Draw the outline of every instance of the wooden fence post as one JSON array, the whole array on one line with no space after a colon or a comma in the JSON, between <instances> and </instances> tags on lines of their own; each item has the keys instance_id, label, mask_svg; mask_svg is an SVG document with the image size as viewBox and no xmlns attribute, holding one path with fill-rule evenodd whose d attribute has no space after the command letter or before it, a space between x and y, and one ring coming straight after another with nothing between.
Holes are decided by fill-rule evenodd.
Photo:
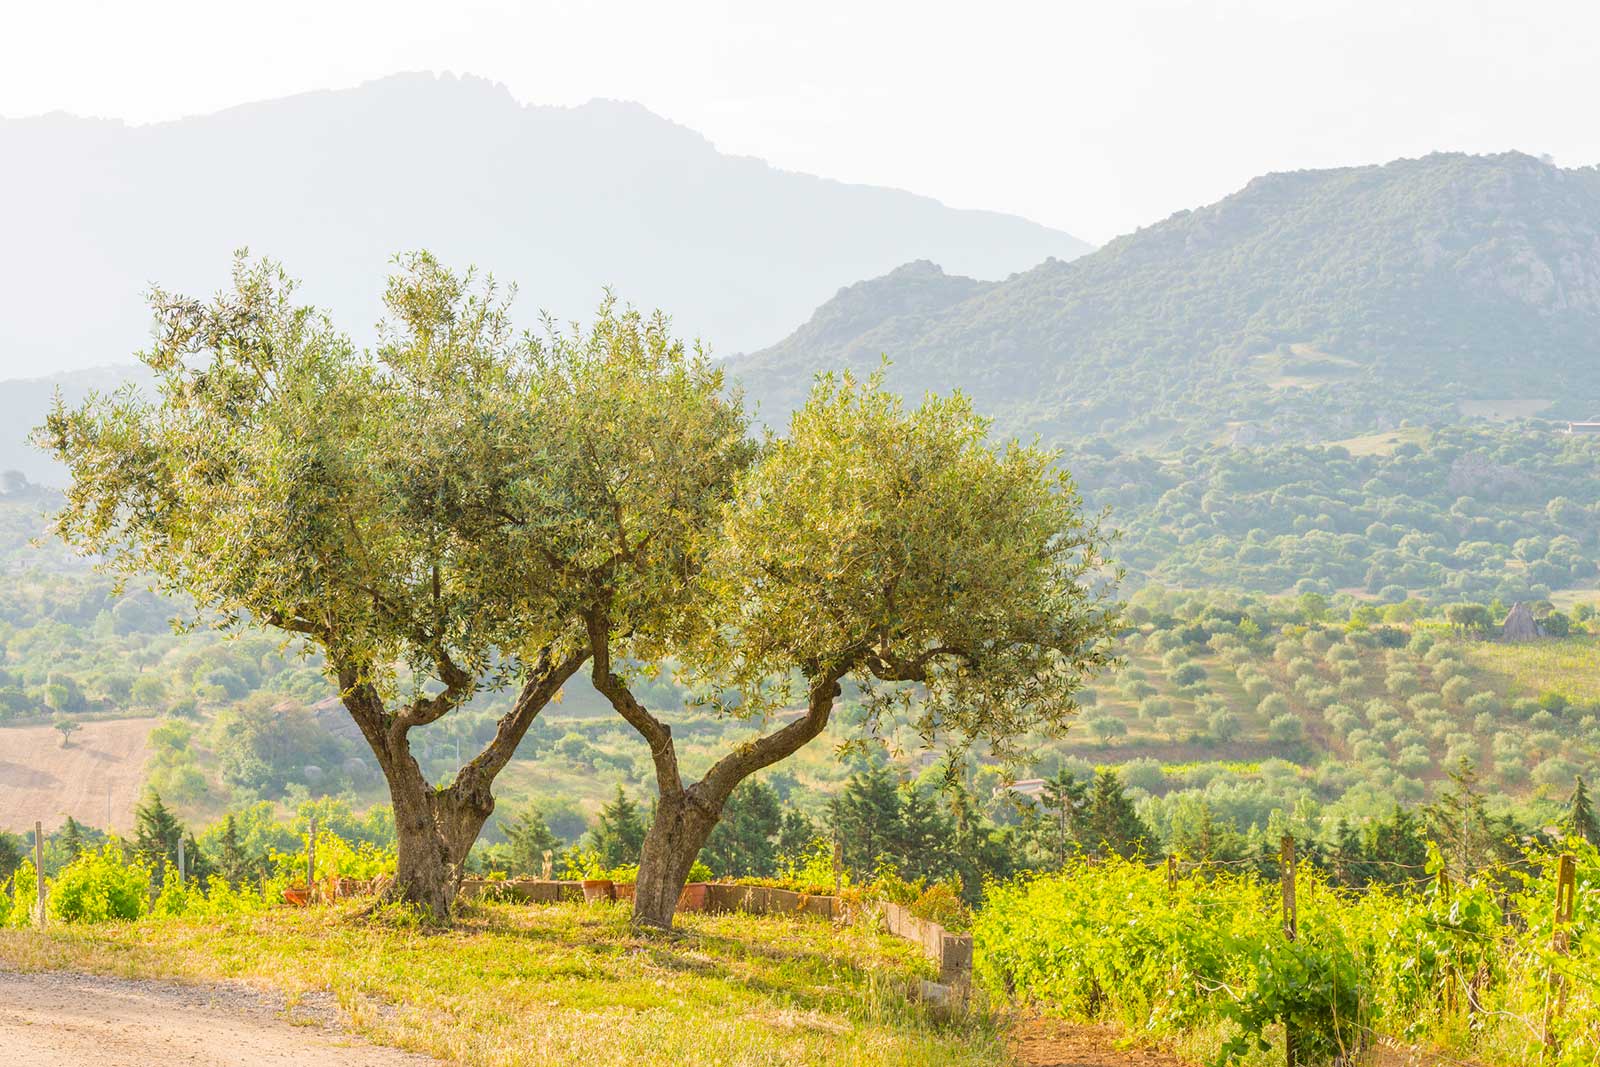
<instances>
[{"instance_id":1,"label":"wooden fence post","mask_svg":"<svg viewBox=\"0 0 1600 1067\"><path fill-rule=\"evenodd\" d=\"M1169 855L1166 860L1167 889L1169 902L1175 898L1178 880L1177 862L1175 856Z\"/></svg>"},{"instance_id":2,"label":"wooden fence post","mask_svg":"<svg viewBox=\"0 0 1600 1067\"><path fill-rule=\"evenodd\" d=\"M834 896L837 898L842 892L843 860L843 846L842 839L835 830L833 845Z\"/></svg>"},{"instance_id":3,"label":"wooden fence post","mask_svg":"<svg viewBox=\"0 0 1600 1067\"><path fill-rule=\"evenodd\" d=\"M1453 1014L1456 1008L1456 986L1460 975L1452 962L1450 972L1443 977L1445 985L1444 991L1445 1009ZM1445 867L1441 867L1436 876L1437 898L1440 905L1448 911L1451 894L1451 884L1448 871Z\"/></svg>"},{"instance_id":4,"label":"wooden fence post","mask_svg":"<svg viewBox=\"0 0 1600 1067\"><path fill-rule=\"evenodd\" d=\"M310 818L307 857L308 868L307 883L307 898L310 903L315 897L316 871L317 818L314 812Z\"/></svg>"},{"instance_id":5,"label":"wooden fence post","mask_svg":"<svg viewBox=\"0 0 1600 1067\"><path fill-rule=\"evenodd\" d=\"M178 841L177 858L177 875L178 883L180 887L184 886L186 882L186 848L184 839L181 836Z\"/></svg>"},{"instance_id":6,"label":"wooden fence post","mask_svg":"<svg viewBox=\"0 0 1600 1067\"><path fill-rule=\"evenodd\" d=\"M1564 957L1568 949L1568 932L1566 928L1574 919L1576 884L1575 858L1568 853L1559 857L1557 868L1557 886L1553 918L1551 949L1555 957ZM1557 1019L1564 1013L1567 997L1567 986L1564 975L1558 970L1553 959L1549 972L1546 1005L1543 1023L1543 1049L1541 1061L1552 1058L1559 1050L1554 1028Z\"/></svg>"},{"instance_id":7,"label":"wooden fence post","mask_svg":"<svg viewBox=\"0 0 1600 1067\"><path fill-rule=\"evenodd\" d=\"M36 820L35 829L36 902L37 925L42 929L47 925L47 910L42 822Z\"/></svg>"},{"instance_id":8,"label":"wooden fence post","mask_svg":"<svg viewBox=\"0 0 1600 1067\"><path fill-rule=\"evenodd\" d=\"M1286 942L1294 942L1297 938L1296 866L1295 845L1292 836L1286 834L1281 838L1280 861L1280 875L1282 891L1283 917L1283 932ZM1287 1067L1299 1067L1298 1047L1293 1020L1286 1014L1284 1018L1285 1036L1285 1054Z\"/></svg>"}]
</instances>

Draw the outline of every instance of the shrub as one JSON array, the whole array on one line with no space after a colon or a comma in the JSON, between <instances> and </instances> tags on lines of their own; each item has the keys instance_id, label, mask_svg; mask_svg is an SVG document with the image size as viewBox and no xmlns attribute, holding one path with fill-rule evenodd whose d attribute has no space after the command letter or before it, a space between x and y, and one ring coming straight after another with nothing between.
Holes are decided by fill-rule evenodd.
<instances>
[{"instance_id":1,"label":"shrub","mask_svg":"<svg viewBox=\"0 0 1600 1067\"><path fill-rule=\"evenodd\" d=\"M1282 714L1271 719L1268 728L1268 735L1271 740L1280 744L1293 744L1298 743L1304 739L1304 727L1300 719L1292 714Z\"/></svg>"},{"instance_id":2,"label":"shrub","mask_svg":"<svg viewBox=\"0 0 1600 1067\"><path fill-rule=\"evenodd\" d=\"M1444 700L1453 705L1461 705L1466 699L1472 695L1474 690L1471 682L1466 678L1458 676L1447 680L1441 688L1441 694Z\"/></svg>"},{"instance_id":3,"label":"shrub","mask_svg":"<svg viewBox=\"0 0 1600 1067\"><path fill-rule=\"evenodd\" d=\"M1286 697L1279 693L1270 693L1262 698L1258 705L1258 709L1261 714L1269 718L1273 718L1289 712L1290 704Z\"/></svg>"},{"instance_id":4,"label":"shrub","mask_svg":"<svg viewBox=\"0 0 1600 1067\"><path fill-rule=\"evenodd\" d=\"M1400 697L1407 697L1417 693L1420 688L1420 680L1416 674L1408 670L1394 670L1387 675L1386 687L1390 693Z\"/></svg>"},{"instance_id":5,"label":"shrub","mask_svg":"<svg viewBox=\"0 0 1600 1067\"><path fill-rule=\"evenodd\" d=\"M1217 740L1223 742L1229 741L1236 737L1238 732L1238 720L1232 711L1222 708L1212 713L1207 720L1207 729L1210 735Z\"/></svg>"},{"instance_id":6,"label":"shrub","mask_svg":"<svg viewBox=\"0 0 1600 1067\"><path fill-rule=\"evenodd\" d=\"M103 849L86 851L64 868L55 880L49 899L51 916L68 923L94 923L117 920L132 921L143 913L149 893L150 871L142 862L124 862L118 846L108 844Z\"/></svg>"},{"instance_id":7,"label":"shrub","mask_svg":"<svg viewBox=\"0 0 1600 1067\"><path fill-rule=\"evenodd\" d=\"M1160 697L1148 697L1141 701L1137 709L1137 714L1141 720L1152 722L1170 715L1173 709L1170 701Z\"/></svg>"}]
</instances>

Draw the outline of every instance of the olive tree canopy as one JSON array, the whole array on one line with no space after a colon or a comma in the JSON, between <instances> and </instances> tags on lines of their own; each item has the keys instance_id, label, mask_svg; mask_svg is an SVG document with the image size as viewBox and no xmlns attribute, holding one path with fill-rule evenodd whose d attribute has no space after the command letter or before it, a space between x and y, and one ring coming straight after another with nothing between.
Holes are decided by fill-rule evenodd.
<instances>
[{"instance_id":1,"label":"olive tree canopy","mask_svg":"<svg viewBox=\"0 0 1600 1067\"><path fill-rule=\"evenodd\" d=\"M452 274L425 253L404 257L385 294L389 314L377 352L358 351L324 314L294 303L294 285L275 264L237 259L232 288L208 303L156 290L157 342L141 357L156 376L153 398L130 389L90 399L76 411L58 404L38 436L73 476L56 530L84 551L104 555L107 568L192 600L203 620L220 627L265 626L318 649L388 782L397 822L399 865L392 895L445 917L462 863L493 807L490 786L539 712L589 656L583 630L545 563L530 560L505 537L498 506L550 490L527 466L525 450L539 416L538 345L514 335L495 286ZM409 734L453 712L484 687L518 689L491 742L443 789L428 782L411 752Z\"/></svg>"},{"instance_id":2,"label":"olive tree canopy","mask_svg":"<svg viewBox=\"0 0 1600 1067\"><path fill-rule=\"evenodd\" d=\"M822 733L847 680L862 691L871 726L886 715L908 716L928 742L984 743L1003 757L1024 734L1064 727L1076 710L1075 695L1086 678L1111 661L1108 566L1098 525L1084 516L1073 483L1048 451L989 442L989 426L962 397L931 398L912 410L874 380L823 377L783 438L768 439L758 460L742 472L718 523L700 538L685 621L676 630L676 651L693 674L740 694L730 713L763 720L768 729L753 740L735 745L694 782L684 781L668 723L641 705L609 660L606 629L589 620L596 685L652 746L660 795L634 894L637 920L668 925L687 872L732 790L749 775L790 756Z\"/></svg>"}]
</instances>

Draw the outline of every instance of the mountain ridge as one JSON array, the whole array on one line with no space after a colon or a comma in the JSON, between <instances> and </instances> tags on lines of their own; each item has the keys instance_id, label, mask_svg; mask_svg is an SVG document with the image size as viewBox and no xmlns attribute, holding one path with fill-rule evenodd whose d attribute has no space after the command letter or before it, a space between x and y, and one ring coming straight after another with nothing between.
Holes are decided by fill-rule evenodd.
<instances>
[{"instance_id":1,"label":"mountain ridge","mask_svg":"<svg viewBox=\"0 0 1600 1067\"><path fill-rule=\"evenodd\" d=\"M977 290L959 302L913 314L881 316L857 334L820 340L815 324L839 318L838 296L778 345L731 361L729 370L768 413L793 407L816 368L869 370L887 355L890 385L906 390L963 388L1008 431L1067 441L1098 432L1126 442L1155 436L1176 444L1213 440L1240 422L1258 425L1269 436L1317 439L1440 416L1440 407L1541 388L1574 418L1600 400L1588 373L1600 347L1600 169L1563 170L1518 152L1485 157L1443 153L1380 165L1264 175L1217 203L1173 215L1070 262L1054 261ZM890 274L853 297L896 289Z\"/></svg>"}]
</instances>

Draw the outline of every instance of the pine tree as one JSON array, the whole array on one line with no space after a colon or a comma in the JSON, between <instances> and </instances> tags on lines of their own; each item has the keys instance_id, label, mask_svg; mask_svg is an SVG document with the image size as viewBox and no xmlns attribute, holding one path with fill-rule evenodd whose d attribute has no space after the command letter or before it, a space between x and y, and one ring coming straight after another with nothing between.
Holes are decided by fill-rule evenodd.
<instances>
[{"instance_id":1,"label":"pine tree","mask_svg":"<svg viewBox=\"0 0 1600 1067\"><path fill-rule=\"evenodd\" d=\"M229 885L236 888L252 875L254 865L246 854L239 839L236 817L231 813L225 817L220 844L220 853L218 865L219 872Z\"/></svg>"},{"instance_id":2,"label":"pine tree","mask_svg":"<svg viewBox=\"0 0 1600 1067\"><path fill-rule=\"evenodd\" d=\"M1107 769L1098 772L1094 780L1085 828L1086 837L1084 841L1087 851L1097 855L1105 855L1108 851L1128 858L1140 853L1154 855L1153 836L1136 811L1115 771Z\"/></svg>"},{"instance_id":3,"label":"pine tree","mask_svg":"<svg viewBox=\"0 0 1600 1067\"><path fill-rule=\"evenodd\" d=\"M158 885L164 885L168 870L176 868L179 842L185 838L185 829L174 813L164 805L158 792L152 789L148 793L145 800L136 810L135 852L153 868Z\"/></svg>"},{"instance_id":4,"label":"pine tree","mask_svg":"<svg viewBox=\"0 0 1600 1067\"><path fill-rule=\"evenodd\" d=\"M1572 836L1577 837L1593 845L1600 846L1600 825L1584 780L1581 776L1575 779L1575 788L1569 803L1569 812L1563 823L1563 829Z\"/></svg>"},{"instance_id":5,"label":"pine tree","mask_svg":"<svg viewBox=\"0 0 1600 1067\"><path fill-rule=\"evenodd\" d=\"M881 860L897 861L897 849L906 836L899 789L892 773L886 767L873 767L852 775L841 794L830 805L830 820L841 844L845 868L856 878L871 878Z\"/></svg>"},{"instance_id":6,"label":"pine tree","mask_svg":"<svg viewBox=\"0 0 1600 1067\"><path fill-rule=\"evenodd\" d=\"M509 865L511 873L532 876L543 876L546 851L552 854L552 864L564 844L550 828L538 806L528 805L514 821L504 827L510 846Z\"/></svg>"},{"instance_id":7,"label":"pine tree","mask_svg":"<svg viewBox=\"0 0 1600 1067\"><path fill-rule=\"evenodd\" d=\"M1419 879L1426 876L1427 848L1421 826L1415 817L1396 804L1388 820L1376 820L1366 828L1364 850L1368 864L1368 881L1392 884Z\"/></svg>"},{"instance_id":8,"label":"pine tree","mask_svg":"<svg viewBox=\"0 0 1600 1067\"><path fill-rule=\"evenodd\" d=\"M1070 771L1062 770L1045 781L1041 796L1044 807L1054 814L1050 821L1051 851L1055 857L1057 869L1063 868L1067 854L1081 841L1088 804L1088 784L1078 780Z\"/></svg>"},{"instance_id":9,"label":"pine tree","mask_svg":"<svg viewBox=\"0 0 1600 1067\"><path fill-rule=\"evenodd\" d=\"M791 809L783 811L776 843L777 855L786 859L798 861L807 855L820 833L819 828L802 812Z\"/></svg>"},{"instance_id":10,"label":"pine tree","mask_svg":"<svg viewBox=\"0 0 1600 1067\"><path fill-rule=\"evenodd\" d=\"M606 868L638 863L647 828L640 815L637 804L628 798L619 783L613 801L601 809L594 835L594 844Z\"/></svg>"},{"instance_id":11,"label":"pine tree","mask_svg":"<svg viewBox=\"0 0 1600 1067\"><path fill-rule=\"evenodd\" d=\"M1334 883L1346 887L1358 887L1367 885L1371 880L1371 870L1362 846L1360 831L1346 817L1341 817L1336 826L1329 858L1329 863Z\"/></svg>"},{"instance_id":12,"label":"pine tree","mask_svg":"<svg viewBox=\"0 0 1600 1067\"><path fill-rule=\"evenodd\" d=\"M1488 814L1485 796L1478 790L1476 770L1469 759L1463 758L1449 777L1451 786L1440 793L1435 802L1424 809L1428 833L1439 846L1450 875L1463 882L1491 863L1497 852L1499 824Z\"/></svg>"},{"instance_id":13,"label":"pine tree","mask_svg":"<svg viewBox=\"0 0 1600 1067\"><path fill-rule=\"evenodd\" d=\"M22 839L0 829L0 884L8 881L22 862L25 852ZM0 894L0 901L5 898Z\"/></svg>"},{"instance_id":14,"label":"pine tree","mask_svg":"<svg viewBox=\"0 0 1600 1067\"><path fill-rule=\"evenodd\" d=\"M749 778L734 790L724 805L722 817L709 836L701 854L702 860L720 877L771 876L777 868L778 838L784 821L777 793L767 783Z\"/></svg>"},{"instance_id":15,"label":"pine tree","mask_svg":"<svg viewBox=\"0 0 1600 1067\"><path fill-rule=\"evenodd\" d=\"M61 831L60 846L67 863L73 862L84 850L85 844L82 826L69 814L66 819Z\"/></svg>"},{"instance_id":16,"label":"pine tree","mask_svg":"<svg viewBox=\"0 0 1600 1067\"><path fill-rule=\"evenodd\" d=\"M956 829L951 819L925 790L912 785L900 790L900 837L890 843L886 856L903 878L910 880L923 879L936 880L950 873L954 865L954 852Z\"/></svg>"}]
</instances>

